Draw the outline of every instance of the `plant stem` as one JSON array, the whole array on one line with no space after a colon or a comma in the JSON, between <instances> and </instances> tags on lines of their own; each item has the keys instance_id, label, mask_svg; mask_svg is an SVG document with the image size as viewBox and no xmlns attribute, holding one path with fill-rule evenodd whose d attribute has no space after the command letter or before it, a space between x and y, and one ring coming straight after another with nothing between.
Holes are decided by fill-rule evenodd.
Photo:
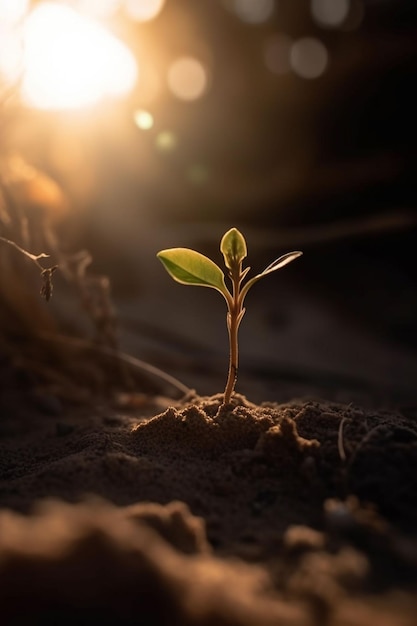
<instances>
[{"instance_id":1,"label":"plant stem","mask_svg":"<svg viewBox=\"0 0 417 626\"><path fill-rule=\"evenodd\" d=\"M238 367L238 331L237 316L233 313L229 313L228 322L229 346L230 350L229 367L228 376L224 396L224 403L226 404L230 403L231 397L236 383Z\"/></svg>"},{"instance_id":2,"label":"plant stem","mask_svg":"<svg viewBox=\"0 0 417 626\"><path fill-rule=\"evenodd\" d=\"M16 249L21 253L31 260L42 272L46 269L39 263L39 259L44 258L48 258L49 255L42 253L38 255L32 254L18 245L13 241L6 238L0 235L0 240L8 244Z\"/></svg>"},{"instance_id":3,"label":"plant stem","mask_svg":"<svg viewBox=\"0 0 417 626\"><path fill-rule=\"evenodd\" d=\"M238 329L242 318L241 309L239 302L239 292L241 273L241 263L235 270L231 272L231 277L233 288L233 297L232 304L228 305L229 310L228 313L227 322L229 341L229 368L227 381L224 394L224 404L230 403L237 379L238 369Z\"/></svg>"}]
</instances>

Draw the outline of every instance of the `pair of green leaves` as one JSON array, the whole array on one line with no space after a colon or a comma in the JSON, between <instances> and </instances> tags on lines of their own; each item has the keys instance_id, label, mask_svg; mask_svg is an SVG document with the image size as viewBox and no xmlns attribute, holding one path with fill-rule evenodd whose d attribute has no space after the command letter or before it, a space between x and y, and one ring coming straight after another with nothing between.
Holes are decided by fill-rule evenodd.
<instances>
[{"instance_id":1,"label":"pair of green leaves","mask_svg":"<svg viewBox=\"0 0 417 626\"><path fill-rule=\"evenodd\" d=\"M260 278L284 266L299 257L302 253L298 251L285 254L266 267L261 273L244 283L243 282L249 271L249 267L242 269L242 263L247 255L247 249L246 242L243 236L235 227L226 232L221 241L220 247L232 286L232 292L226 286L224 273L214 262L205 256L191 249L185 248L175 248L160 251L157 255L172 278L180 283L214 288L224 296L227 304L227 324L229 340L229 370L224 395L224 404L230 403L236 382L238 369L238 330L245 311L243 303L248 291Z\"/></svg>"},{"instance_id":2,"label":"pair of green leaves","mask_svg":"<svg viewBox=\"0 0 417 626\"><path fill-rule=\"evenodd\" d=\"M220 292L225 298L228 303L232 300L232 296L225 283L225 275L218 265L207 257L191 249L185 248L171 248L159 252L157 256L173 279L182 284L202 286L213 288ZM246 242L243 236L235 227L226 232L221 241L220 248L223 255L225 264L231 275L238 273L243 279L249 268L241 272L242 262L247 256L247 249ZM283 255L270 264L261 272L247 282L240 291L240 305L244 298L251 287L261 278L281 268L302 255L301 251L295 251Z\"/></svg>"}]
</instances>

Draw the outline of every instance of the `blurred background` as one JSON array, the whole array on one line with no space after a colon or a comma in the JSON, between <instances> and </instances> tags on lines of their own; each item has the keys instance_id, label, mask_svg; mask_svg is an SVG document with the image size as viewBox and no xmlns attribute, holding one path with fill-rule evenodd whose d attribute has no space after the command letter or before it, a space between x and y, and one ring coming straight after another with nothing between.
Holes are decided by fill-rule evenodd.
<instances>
[{"instance_id":1,"label":"blurred background","mask_svg":"<svg viewBox=\"0 0 417 626\"><path fill-rule=\"evenodd\" d=\"M304 257L258 284L247 298L247 313L241 328L241 368L237 389L253 400L284 400L303 393L348 401L392 402L410 406L417 401L417 280L414 257L416 226L417 5L414 0L79 0L56 1L0 0L0 235L35 253L46 252L61 269L54 275L55 291L50 304L38 299L37 270L8 245L2 245L0 300L3 366L36 370L36 381L69 366L69 378L80 374L80 354L60 352L50 335L60 336L61 344L80 337L116 348L163 369L203 394L223 391L228 352L224 302L213 291L174 285L154 255L164 247L193 247L222 263L218 247L222 234L233 225L242 230L248 242L248 262L256 272L287 251L301 249ZM26 352L31 341L38 349Z\"/></svg>"}]
</instances>

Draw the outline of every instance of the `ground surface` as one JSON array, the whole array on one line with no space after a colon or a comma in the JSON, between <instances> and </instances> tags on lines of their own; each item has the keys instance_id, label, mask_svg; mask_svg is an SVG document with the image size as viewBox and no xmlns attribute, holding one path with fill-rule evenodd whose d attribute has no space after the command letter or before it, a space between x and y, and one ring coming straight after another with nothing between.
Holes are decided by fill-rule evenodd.
<instances>
[{"instance_id":1,"label":"ground surface","mask_svg":"<svg viewBox=\"0 0 417 626\"><path fill-rule=\"evenodd\" d=\"M127 412L100 408L93 411L41 411L17 418L10 410L0 421L0 598L5 624L231 624L257 626L281 624L414 625L417 608L417 476L417 414L413 408L381 411L316 399L302 399L280 404L255 405L237 394L232 405L224 407L219 396L201 398L191 395L178 404L162 399Z\"/></svg>"}]
</instances>

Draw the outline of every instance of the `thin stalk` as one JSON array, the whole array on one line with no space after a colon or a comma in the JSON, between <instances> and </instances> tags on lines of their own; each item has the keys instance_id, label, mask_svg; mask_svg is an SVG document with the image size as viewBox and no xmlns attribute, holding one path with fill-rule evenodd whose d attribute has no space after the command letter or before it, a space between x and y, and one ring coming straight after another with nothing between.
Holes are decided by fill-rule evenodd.
<instances>
[{"instance_id":1,"label":"thin stalk","mask_svg":"<svg viewBox=\"0 0 417 626\"><path fill-rule=\"evenodd\" d=\"M241 320L243 316L243 312L239 303L239 294L241 278L241 263L236 271L232 271L230 277L232 281L233 293L231 304L228 300L228 309L227 322L229 341L229 366L228 375L224 395L224 404L230 403L232 394L233 394L237 378L238 370L238 331Z\"/></svg>"},{"instance_id":2,"label":"thin stalk","mask_svg":"<svg viewBox=\"0 0 417 626\"><path fill-rule=\"evenodd\" d=\"M18 245L13 241L6 238L0 235L0 240L8 244L16 249L21 253L31 260L42 272L45 268L39 263L39 259L46 258L50 256L44 253L36 255L30 253Z\"/></svg>"},{"instance_id":3,"label":"thin stalk","mask_svg":"<svg viewBox=\"0 0 417 626\"><path fill-rule=\"evenodd\" d=\"M38 259L49 258L49 254L42 253L38 255L34 255L18 245L13 241L1 236L0 237L0 241L5 242L16 249L34 263L41 273L42 285L40 292L42 297L47 301L50 300L53 290L52 277L58 266L56 265L48 268L44 268L39 261Z\"/></svg>"},{"instance_id":4,"label":"thin stalk","mask_svg":"<svg viewBox=\"0 0 417 626\"><path fill-rule=\"evenodd\" d=\"M185 395L190 393L191 389L175 378L164 371L144 361L125 353L110 347L94 343L86 339L73 337L68 337L64 335L57 334L53 334L46 332L39 332L37 336L44 341L58 343L65 343L69 345L83 349L88 349L92 351L107 355L115 359L126 363L129 365L150 375L165 381Z\"/></svg>"}]
</instances>

